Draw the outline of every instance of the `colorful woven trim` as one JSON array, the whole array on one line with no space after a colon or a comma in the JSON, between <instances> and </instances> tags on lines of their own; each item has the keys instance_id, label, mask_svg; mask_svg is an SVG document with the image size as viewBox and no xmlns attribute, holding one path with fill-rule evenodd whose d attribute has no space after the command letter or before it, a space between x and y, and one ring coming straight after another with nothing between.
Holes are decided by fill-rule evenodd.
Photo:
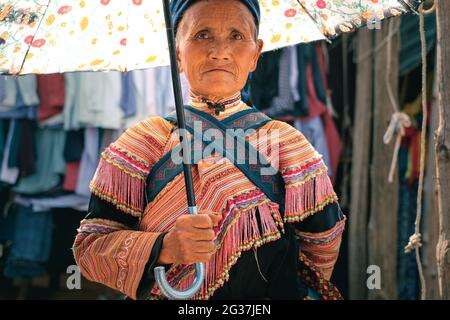
<instances>
[{"instance_id":1,"label":"colorful woven trim","mask_svg":"<svg viewBox=\"0 0 450 320\"><path fill-rule=\"evenodd\" d=\"M343 220L337 222L335 226L329 230L322 232L318 233L300 232L296 231L296 234L301 237L302 241L310 244L314 244L321 245L328 244L333 241L337 239L343 232L345 228L346 217L345 215Z\"/></svg>"},{"instance_id":2,"label":"colorful woven trim","mask_svg":"<svg viewBox=\"0 0 450 320\"><path fill-rule=\"evenodd\" d=\"M119 209L134 216L141 216L145 207L145 179L151 169L148 165L130 156L124 152L110 145L102 154L100 161L93 179L90 184L90 189L92 193L100 198L113 204Z\"/></svg>"},{"instance_id":3,"label":"colorful woven trim","mask_svg":"<svg viewBox=\"0 0 450 320\"><path fill-rule=\"evenodd\" d=\"M224 211L225 218L222 224L217 228L219 229L216 237L216 252L208 263L206 263L206 274L205 281L200 291L193 299L206 300L210 298L214 293L218 289L229 279L229 272L244 251L259 247L269 242L278 240L281 236L281 231L279 226L283 226L278 204L272 202L264 196L264 200L251 204L245 201L238 203L236 199L231 200ZM167 274L167 278L172 287L183 290L189 287L193 280L194 276L194 265L178 265L172 267ZM163 299L156 285L151 292L149 299ZM257 214L258 210L261 223L261 231L258 226Z\"/></svg>"},{"instance_id":4,"label":"colorful woven trim","mask_svg":"<svg viewBox=\"0 0 450 320\"><path fill-rule=\"evenodd\" d=\"M302 252L299 257L298 274L301 280L308 286L315 290L316 293L324 300L343 300L343 298L337 287L332 283L325 279L319 268L314 265ZM307 296L304 300L310 300Z\"/></svg>"},{"instance_id":5,"label":"colorful woven trim","mask_svg":"<svg viewBox=\"0 0 450 320\"><path fill-rule=\"evenodd\" d=\"M315 213L321 210L327 205L338 201L338 197L334 191L331 181L327 173L327 168L320 157L300 166L287 169L282 172L282 176L286 183L286 198L284 220L286 222L297 222L301 221Z\"/></svg>"},{"instance_id":6,"label":"colorful woven trim","mask_svg":"<svg viewBox=\"0 0 450 320\"><path fill-rule=\"evenodd\" d=\"M97 219L83 219L80 223L80 227L76 230L80 233L89 234L94 233L107 234L116 231L123 230L127 230L128 227L120 223L110 220L105 219L101 219L95 218Z\"/></svg>"}]
</instances>

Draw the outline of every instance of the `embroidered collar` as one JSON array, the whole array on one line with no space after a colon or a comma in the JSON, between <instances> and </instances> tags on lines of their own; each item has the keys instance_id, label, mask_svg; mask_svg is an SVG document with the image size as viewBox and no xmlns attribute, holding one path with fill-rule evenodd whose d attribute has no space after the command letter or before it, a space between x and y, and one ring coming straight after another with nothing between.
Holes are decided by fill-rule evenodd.
<instances>
[{"instance_id":1,"label":"embroidered collar","mask_svg":"<svg viewBox=\"0 0 450 320\"><path fill-rule=\"evenodd\" d=\"M191 92L190 95L191 100L195 105L197 107L205 107L210 110L213 110L215 115L217 116L226 111L240 104L241 100L241 96L240 92L237 93L229 98L223 99L220 101L213 101L207 98L200 96L196 95Z\"/></svg>"}]
</instances>

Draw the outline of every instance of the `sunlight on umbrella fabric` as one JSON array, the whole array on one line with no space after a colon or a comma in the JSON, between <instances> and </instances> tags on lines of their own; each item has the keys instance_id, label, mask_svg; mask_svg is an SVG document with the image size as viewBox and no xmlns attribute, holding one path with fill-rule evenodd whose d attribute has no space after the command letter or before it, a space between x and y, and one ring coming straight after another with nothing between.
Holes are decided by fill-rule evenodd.
<instances>
[{"instance_id":1,"label":"sunlight on umbrella fabric","mask_svg":"<svg viewBox=\"0 0 450 320\"><path fill-rule=\"evenodd\" d=\"M113 70L124 71L168 65L169 60L162 2L151 0L125 0L121 1L107 0L85 1L49 0L20 0L0 4L0 72L12 74L43 73L58 73L76 71L104 71ZM337 1L313 0L294 1L290 0L279 0L265 1L261 0L261 17L260 36L265 42L264 50L267 51L286 46L331 38L343 32L349 32L374 20L386 18L410 11L404 1L394 0L341 0ZM415 0L406 0L415 4Z\"/></svg>"}]
</instances>

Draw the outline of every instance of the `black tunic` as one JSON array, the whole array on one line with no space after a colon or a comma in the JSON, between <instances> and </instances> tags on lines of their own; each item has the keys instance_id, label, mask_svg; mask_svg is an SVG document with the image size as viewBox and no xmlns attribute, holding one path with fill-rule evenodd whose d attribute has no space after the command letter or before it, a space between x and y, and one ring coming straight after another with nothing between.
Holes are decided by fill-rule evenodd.
<instances>
[{"instance_id":1,"label":"black tunic","mask_svg":"<svg viewBox=\"0 0 450 320\"><path fill-rule=\"evenodd\" d=\"M331 229L338 221L344 218L338 202L328 205L321 211L299 223L285 223L285 230L280 239L266 244L258 248L253 248L242 253L240 257L230 271L228 281L220 288L216 290L210 300L253 299L301 299L307 295L308 289L297 276L297 268L300 246L295 234L295 229L306 232L321 232ZM123 224L132 229L137 229L139 219L123 212L110 203L92 195L89 206L89 212L85 219L98 218L112 220ZM145 299L154 283L153 269L157 266L157 262L162 246L165 232L156 239L137 292L137 299Z\"/></svg>"}]
</instances>

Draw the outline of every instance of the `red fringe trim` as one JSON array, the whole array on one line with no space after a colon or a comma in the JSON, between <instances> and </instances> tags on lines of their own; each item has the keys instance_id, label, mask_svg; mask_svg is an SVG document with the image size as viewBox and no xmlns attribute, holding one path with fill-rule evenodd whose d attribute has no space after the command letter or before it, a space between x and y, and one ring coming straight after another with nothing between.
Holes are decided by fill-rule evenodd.
<instances>
[{"instance_id":1,"label":"red fringe trim","mask_svg":"<svg viewBox=\"0 0 450 320\"><path fill-rule=\"evenodd\" d=\"M243 251L246 251L254 247L259 247L266 243L277 240L281 237L281 233L277 226L277 220L281 219L280 213L278 209L278 204L272 203L267 203L248 210L234 213L236 218L229 229L224 239L222 244L218 244L218 248L215 254L206 265L206 274L205 281L200 291L193 299L209 299L217 289L219 289L229 278L229 272L235 264ZM193 266L185 266L185 268L176 268L169 270L168 280L171 285L179 290L185 290L191 285L194 278L194 270ZM150 298L161 298L159 289L155 285ZM177 275L187 267L191 269L182 279L177 279ZM258 226L257 217L257 208L260 212L261 230Z\"/></svg>"},{"instance_id":2,"label":"red fringe trim","mask_svg":"<svg viewBox=\"0 0 450 320\"><path fill-rule=\"evenodd\" d=\"M144 210L145 204L145 180L137 176L133 176L125 172L120 168L102 158L101 158L97 169L93 179L90 184L90 188L91 192L102 199L114 204L119 209L134 216L140 216Z\"/></svg>"},{"instance_id":3,"label":"red fringe trim","mask_svg":"<svg viewBox=\"0 0 450 320\"><path fill-rule=\"evenodd\" d=\"M286 186L286 201L284 218L285 222L301 221L318 211L322 210L327 204L335 202L338 200L336 193L335 194L330 178L325 171L301 184L292 186Z\"/></svg>"}]
</instances>

